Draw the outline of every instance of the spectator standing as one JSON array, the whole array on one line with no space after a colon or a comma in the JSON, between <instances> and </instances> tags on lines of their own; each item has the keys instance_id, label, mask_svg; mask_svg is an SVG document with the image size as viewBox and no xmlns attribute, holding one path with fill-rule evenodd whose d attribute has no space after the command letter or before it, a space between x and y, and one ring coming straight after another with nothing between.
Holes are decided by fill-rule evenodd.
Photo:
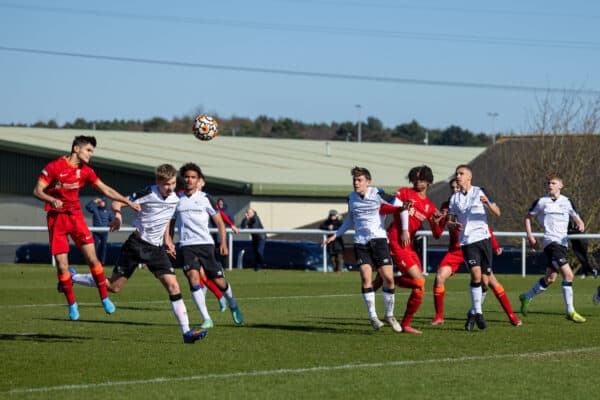
<instances>
[{"instance_id":1,"label":"spectator standing","mask_svg":"<svg viewBox=\"0 0 600 400\"><path fill-rule=\"evenodd\" d=\"M569 239L574 254L581 265L581 266L578 272L583 280L588 276L592 276L594 279L597 278L598 274L597 268L591 262L588 255L588 239L574 239ZM581 233L578 229L576 221L572 218L569 218L568 235Z\"/></svg>"},{"instance_id":2,"label":"spectator standing","mask_svg":"<svg viewBox=\"0 0 600 400\"><path fill-rule=\"evenodd\" d=\"M252 233L251 235L255 264L254 268L256 272L260 270L264 267L264 252L266 241L266 235L263 233ZM264 229L263 225L258 215L254 209L248 208L245 214L245 216L240 225L242 229Z\"/></svg>"},{"instance_id":3,"label":"spectator standing","mask_svg":"<svg viewBox=\"0 0 600 400\"><path fill-rule=\"evenodd\" d=\"M328 253L335 272L342 272L344 265L344 257L343 259L344 246L343 237L337 237L335 240L327 245L327 251ZM343 224L339 217L337 210L333 209L329 211L328 218L320 225L319 229L321 230L332 231L334 232Z\"/></svg>"},{"instance_id":4,"label":"spectator standing","mask_svg":"<svg viewBox=\"0 0 600 400\"><path fill-rule=\"evenodd\" d=\"M104 197L100 197L94 199L87 203L86 210L92 214L93 226L96 227L109 227L113 217L112 212L107 207L106 199ZM96 253L103 265L106 261L107 246L108 244L108 231L104 232L92 232L95 244Z\"/></svg>"}]
</instances>

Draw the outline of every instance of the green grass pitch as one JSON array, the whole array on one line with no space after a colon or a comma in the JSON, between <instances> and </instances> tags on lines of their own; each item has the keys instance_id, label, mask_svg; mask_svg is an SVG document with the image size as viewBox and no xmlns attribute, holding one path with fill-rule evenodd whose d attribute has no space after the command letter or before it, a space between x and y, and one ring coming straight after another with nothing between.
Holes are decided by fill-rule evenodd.
<instances>
[{"instance_id":1,"label":"green grass pitch","mask_svg":"<svg viewBox=\"0 0 600 400\"><path fill-rule=\"evenodd\" d=\"M432 285L433 275L428 276L424 302L412 325L423 331L423 335L396 334L389 327L377 332L370 327L360 292L359 276L355 273L334 274L294 271L229 271L227 275L245 317L244 327L234 326L229 312L219 313L217 300L208 292L207 303L215 323L207 338L192 345L184 345L164 289L148 271L138 270L121 293L111 296L117 307L116 314L105 316L94 288L74 287L82 319L69 322L64 296L56 291L56 274L50 266L0 264L0 399L304 399L391 399L456 399L460 398L515 399L539 398L586 399L595 397L600 387L596 376L600 368L600 307L592 304L592 295L600 281L575 279L574 286L576 309L589 320L582 325L565 320L560 281L534 300L522 327L511 326L492 292L487 295L483 310L490 327L484 331L465 332L463 326L470 301L467 274L460 274L447 281L446 324L436 327L428 325L433 315ZM499 275L514 308L518 309L518 294L527 290L539 276ZM192 324L201 322L180 270L178 275ZM402 318L409 290L399 288L396 295L396 317ZM382 297L377 293L378 311L383 318Z\"/></svg>"}]
</instances>

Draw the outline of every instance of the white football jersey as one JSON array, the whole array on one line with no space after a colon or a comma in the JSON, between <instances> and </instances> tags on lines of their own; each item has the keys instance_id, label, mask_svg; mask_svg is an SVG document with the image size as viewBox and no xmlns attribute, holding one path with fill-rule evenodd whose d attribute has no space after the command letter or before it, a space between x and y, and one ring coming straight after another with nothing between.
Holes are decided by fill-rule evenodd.
<instances>
[{"instance_id":1,"label":"white football jersey","mask_svg":"<svg viewBox=\"0 0 600 400\"><path fill-rule=\"evenodd\" d=\"M384 226L384 218L386 217L379 214L379 209L382 204L388 204L393 197L376 188L370 187L364 197L355 192L350 193L348 197L348 213L339 229L335 232L338 238L347 230L353 226L355 231L354 238L354 243L364 244L368 243L371 239L380 238L387 238L387 234Z\"/></svg>"},{"instance_id":2,"label":"white football jersey","mask_svg":"<svg viewBox=\"0 0 600 400\"><path fill-rule=\"evenodd\" d=\"M176 225L179 232L179 244L183 246L203 244L214 244L214 240L209 231L209 222L210 218L218 213L216 206L211 197L204 192L198 191L190 196L187 196L183 191L178 194L180 200L175 213Z\"/></svg>"},{"instance_id":3,"label":"white football jersey","mask_svg":"<svg viewBox=\"0 0 600 400\"><path fill-rule=\"evenodd\" d=\"M553 242L559 243L561 245L567 247L568 242L567 238L569 221L570 218L578 215L575 207L573 203L568 197L561 195L554 201L548 194L535 201L529 210L529 215L536 216L538 221L544 228L543 248Z\"/></svg>"},{"instance_id":4,"label":"white football jersey","mask_svg":"<svg viewBox=\"0 0 600 400\"><path fill-rule=\"evenodd\" d=\"M165 198L160 193L156 185L152 185L140 192L136 192L130 196L130 200L140 205L141 208L132 224L137 230L142 240L156 246L163 246L165 230L173 215L179 199L174 192Z\"/></svg>"},{"instance_id":5,"label":"white football jersey","mask_svg":"<svg viewBox=\"0 0 600 400\"><path fill-rule=\"evenodd\" d=\"M463 229L460 231L459 240L461 246L474 243L486 239L490 237L487 221L486 208L484 204L480 199L481 196L486 195L482 188L473 185L468 192L464 193L461 191L454 193L450 199L449 209L448 214L456 216L456 221L462 224Z\"/></svg>"}]
</instances>

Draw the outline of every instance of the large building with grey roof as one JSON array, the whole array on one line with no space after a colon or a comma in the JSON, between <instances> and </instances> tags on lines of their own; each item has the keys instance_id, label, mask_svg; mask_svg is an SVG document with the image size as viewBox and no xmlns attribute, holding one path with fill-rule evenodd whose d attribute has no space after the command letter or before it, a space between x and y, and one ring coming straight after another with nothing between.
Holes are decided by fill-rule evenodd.
<instances>
[{"instance_id":1,"label":"large building with grey roof","mask_svg":"<svg viewBox=\"0 0 600 400\"><path fill-rule=\"evenodd\" d=\"M191 134L151 133L4 127L0 127L0 204L11 204L11 216L0 215L0 224L44 225L42 205L29 200L33 187L41 169L47 162L68 153L75 135L94 135L99 141L91 164L103 181L125 194L129 193L153 182L153 170L160 163L171 163L177 167L190 160L201 166L207 181L206 191L216 196L224 197L237 222L241 221L245 208L255 208L267 229L290 229L309 225L326 217L329 209L345 210L345 197L352 190L350 169L356 165L368 168L373 176L373 185L391 191L408 184L406 176L412 166L427 164L432 168L437 181L445 180L453 173L456 165L469 162L486 149L481 147L459 147L398 144L256 138L220 136L209 142L200 142ZM92 190L81 193L85 197L94 195ZM18 212L19 205L30 212ZM37 211L32 212L30 207L36 207Z\"/></svg>"}]
</instances>

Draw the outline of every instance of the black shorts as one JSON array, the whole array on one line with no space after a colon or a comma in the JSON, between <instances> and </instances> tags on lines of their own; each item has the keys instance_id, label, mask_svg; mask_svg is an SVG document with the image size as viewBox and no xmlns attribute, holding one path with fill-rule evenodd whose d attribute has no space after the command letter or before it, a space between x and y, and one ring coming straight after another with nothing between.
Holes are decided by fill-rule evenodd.
<instances>
[{"instance_id":1,"label":"black shorts","mask_svg":"<svg viewBox=\"0 0 600 400\"><path fill-rule=\"evenodd\" d=\"M567 251L567 247L563 246L556 242L552 242L544 248L544 254L546 255L548 262L548 267L558 272L563 265L568 264Z\"/></svg>"},{"instance_id":2,"label":"black shorts","mask_svg":"<svg viewBox=\"0 0 600 400\"><path fill-rule=\"evenodd\" d=\"M466 266L469 270L474 267L479 266L482 272L488 275L492 274L492 248L490 239L484 239L461 247Z\"/></svg>"},{"instance_id":3,"label":"black shorts","mask_svg":"<svg viewBox=\"0 0 600 400\"><path fill-rule=\"evenodd\" d=\"M190 245L180 247L177 253L177 264L182 267L183 271L187 273L190 269L199 270L202 266L207 278L212 280L217 278L224 277L224 274L222 266L215 258L215 248L214 244L204 244L200 245Z\"/></svg>"},{"instance_id":4,"label":"black shorts","mask_svg":"<svg viewBox=\"0 0 600 400\"><path fill-rule=\"evenodd\" d=\"M354 248L356 259L358 265L368 264L375 269L387 265L392 265L388 242L385 238L371 239L367 244L361 244L355 243Z\"/></svg>"},{"instance_id":5,"label":"black shorts","mask_svg":"<svg viewBox=\"0 0 600 400\"><path fill-rule=\"evenodd\" d=\"M148 268L156 277L168 274L175 274L175 272L168 255L162 246L156 246L144 241L138 237L136 233L132 233L122 247L121 252L118 260L113 270L113 273L130 278L140 263L146 264Z\"/></svg>"}]
</instances>

